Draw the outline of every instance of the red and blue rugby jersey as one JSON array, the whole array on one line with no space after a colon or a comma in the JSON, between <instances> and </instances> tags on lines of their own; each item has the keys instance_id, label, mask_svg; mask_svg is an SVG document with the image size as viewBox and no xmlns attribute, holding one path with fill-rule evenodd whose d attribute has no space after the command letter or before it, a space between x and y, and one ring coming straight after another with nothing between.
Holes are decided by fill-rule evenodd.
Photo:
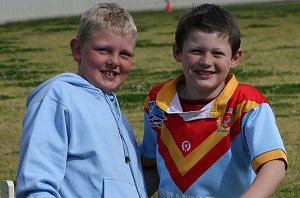
<instances>
[{"instance_id":1,"label":"red and blue rugby jersey","mask_svg":"<svg viewBox=\"0 0 300 198\"><path fill-rule=\"evenodd\" d=\"M191 196L196 197L238 197L249 187L255 176L255 172L265 163L274 159L283 159L287 164L287 159L282 141L276 125L274 116L268 101L258 90L248 85L239 84L234 75L230 74L227 78L226 85L218 97L198 111L183 112L180 103L176 90L177 84L185 79L183 75L155 87L151 90L145 103L145 131L141 150L143 158L143 164L147 166L156 165L160 176L159 197Z\"/></svg>"}]
</instances>

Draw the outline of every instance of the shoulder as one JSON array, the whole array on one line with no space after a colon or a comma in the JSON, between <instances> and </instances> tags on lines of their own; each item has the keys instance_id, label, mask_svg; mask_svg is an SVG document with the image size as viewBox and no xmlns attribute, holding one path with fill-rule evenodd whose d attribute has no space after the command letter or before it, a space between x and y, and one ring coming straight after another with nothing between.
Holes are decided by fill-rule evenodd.
<instances>
[{"instance_id":1,"label":"shoulder","mask_svg":"<svg viewBox=\"0 0 300 198\"><path fill-rule=\"evenodd\" d=\"M76 96L78 98L80 94L79 93L85 88L89 86L89 84L83 79L77 75L75 74L68 73L65 73L58 75L46 81L37 87L28 95L27 100L27 106L28 104L33 103L44 100L45 96L53 99L54 100L59 101Z\"/></svg>"},{"instance_id":2,"label":"shoulder","mask_svg":"<svg viewBox=\"0 0 300 198\"><path fill-rule=\"evenodd\" d=\"M166 81L152 87L149 93L156 92L157 92L168 82L172 81L174 79L170 79Z\"/></svg>"},{"instance_id":3,"label":"shoulder","mask_svg":"<svg viewBox=\"0 0 300 198\"><path fill-rule=\"evenodd\" d=\"M248 100L253 101L259 104L264 103L269 103L266 97L256 88L250 85L246 84L238 84L238 85L233 95L233 98L237 97L240 100Z\"/></svg>"},{"instance_id":4,"label":"shoulder","mask_svg":"<svg viewBox=\"0 0 300 198\"><path fill-rule=\"evenodd\" d=\"M151 99L152 98L156 96L157 94L164 86L165 85L170 82L174 80L175 79L170 79L168 80L163 82L158 85L152 87L149 92L148 95Z\"/></svg>"}]
</instances>

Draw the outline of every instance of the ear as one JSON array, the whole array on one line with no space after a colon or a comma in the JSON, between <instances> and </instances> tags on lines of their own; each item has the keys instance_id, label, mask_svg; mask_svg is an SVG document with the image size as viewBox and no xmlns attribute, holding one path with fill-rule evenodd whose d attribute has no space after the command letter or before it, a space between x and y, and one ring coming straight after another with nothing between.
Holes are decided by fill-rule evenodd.
<instances>
[{"instance_id":1,"label":"ear","mask_svg":"<svg viewBox=\"0 0 300 198\"><path fill-rule=\"evenodd\" d=\"M79 40L76 38L72 39L70 42L70 46L74 60L77 62L80 62L81 58L81 48Z\"/></svg>"},{"instance_id":2,"label":"ear","mask_svg":"<svg viewBox=\"0 0 300 198\"><path fill-rule=\"evenodd\" d=\"M232 69L236 67L240 62L242 54L242 50L240 47L238 50L233 56L231 60L230 68Z\"/></svg>"},{"instance_id":3,"label":"ear","mask_svg":"<svg viewBox=\"0 0 300 198\"><path fill-rule=\"evenodd\" d=\"M182 50L178 48L177 44L175 42L173 45L173 55L174 59L178 62L182 62L181 61Z\"/></svg>"}]
</instances>

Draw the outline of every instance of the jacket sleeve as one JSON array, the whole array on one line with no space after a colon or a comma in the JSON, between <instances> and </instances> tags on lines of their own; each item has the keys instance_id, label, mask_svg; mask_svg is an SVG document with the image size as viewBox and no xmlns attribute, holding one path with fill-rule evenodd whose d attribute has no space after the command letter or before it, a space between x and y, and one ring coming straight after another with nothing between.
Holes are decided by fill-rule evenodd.
<instances>
[{"instance_id":1,"label":"jacket sleeve","mask_svg":"<svg viewBox=\"0 0 300 198\"><path fill-rule=\"evenodd\" d=\"M20 144L20 157L17 178L17 197L60 197L58 192L64 176L66 164L68 145L68 137L69 113L66 107L62 104L49 97L46 96L43 100L35 103L28 107L23 124L23 132Z\"/></svg>"}]
</instances>

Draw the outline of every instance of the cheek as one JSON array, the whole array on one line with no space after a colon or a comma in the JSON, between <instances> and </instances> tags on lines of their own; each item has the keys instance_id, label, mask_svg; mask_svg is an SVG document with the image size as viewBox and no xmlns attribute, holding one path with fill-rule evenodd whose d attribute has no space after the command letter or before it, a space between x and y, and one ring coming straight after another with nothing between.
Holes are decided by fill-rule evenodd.
<instances>
[{"instance_id":1,"label":"cheek","mask_svg":"<svg viewBox=\"0 0 300 198\"><path fill-rule=\"evenodd\" d=\"M89 62L91 64L101 63L105 61L105 57L100 54L97 52L90 50L88 52L87 50L85 54L85 58L86 62Z\"/></svg>"},{"instance_id":2,"label":"cheek","mask_svg":"<svg viewBox=\"0 0 300 198\"><path fill-rule=\"evenodd\" d=\"M229 60L217 60L219 61L215 61L215 64L219 66L220 69L225 71L230 70L231 65L231 61Z\"/></svg>"},{"instance_id":3,"label":"cheek","mask_svg":"<svg viewBox=\"0 0 300 198\"><path fill-rule=\"evenodd\" d=\"M193 65L201 60L198 59L200 59L199 56L189 55L185 55L182 59L183 64L187 66L192 65Z\"/></svg>"},{"instance_id":4,"label":"cheek","mask_svg":"<svg viewBox=\"0 0 300 198\"><path fill-rule=\"evenodd\" d=\"M190 58L188 59L184 59L182 62L182 67L183 71L187 71L191 70L194 66L195 65L199 64L198 63L198 61L194 58Z\"/></svg>"},{"instance_id":5,"label":"cheek","mask_svg":"<svg viewBox=\"0 0 300 198\"><path fill-rule=\"evenodd\" d=\"M127 74L131 71L132 67L132 61L131 60L129 61L125 61L121 63L122 67L121 66L121 71L123 74Z\"/></svg>"}]
</instances>

